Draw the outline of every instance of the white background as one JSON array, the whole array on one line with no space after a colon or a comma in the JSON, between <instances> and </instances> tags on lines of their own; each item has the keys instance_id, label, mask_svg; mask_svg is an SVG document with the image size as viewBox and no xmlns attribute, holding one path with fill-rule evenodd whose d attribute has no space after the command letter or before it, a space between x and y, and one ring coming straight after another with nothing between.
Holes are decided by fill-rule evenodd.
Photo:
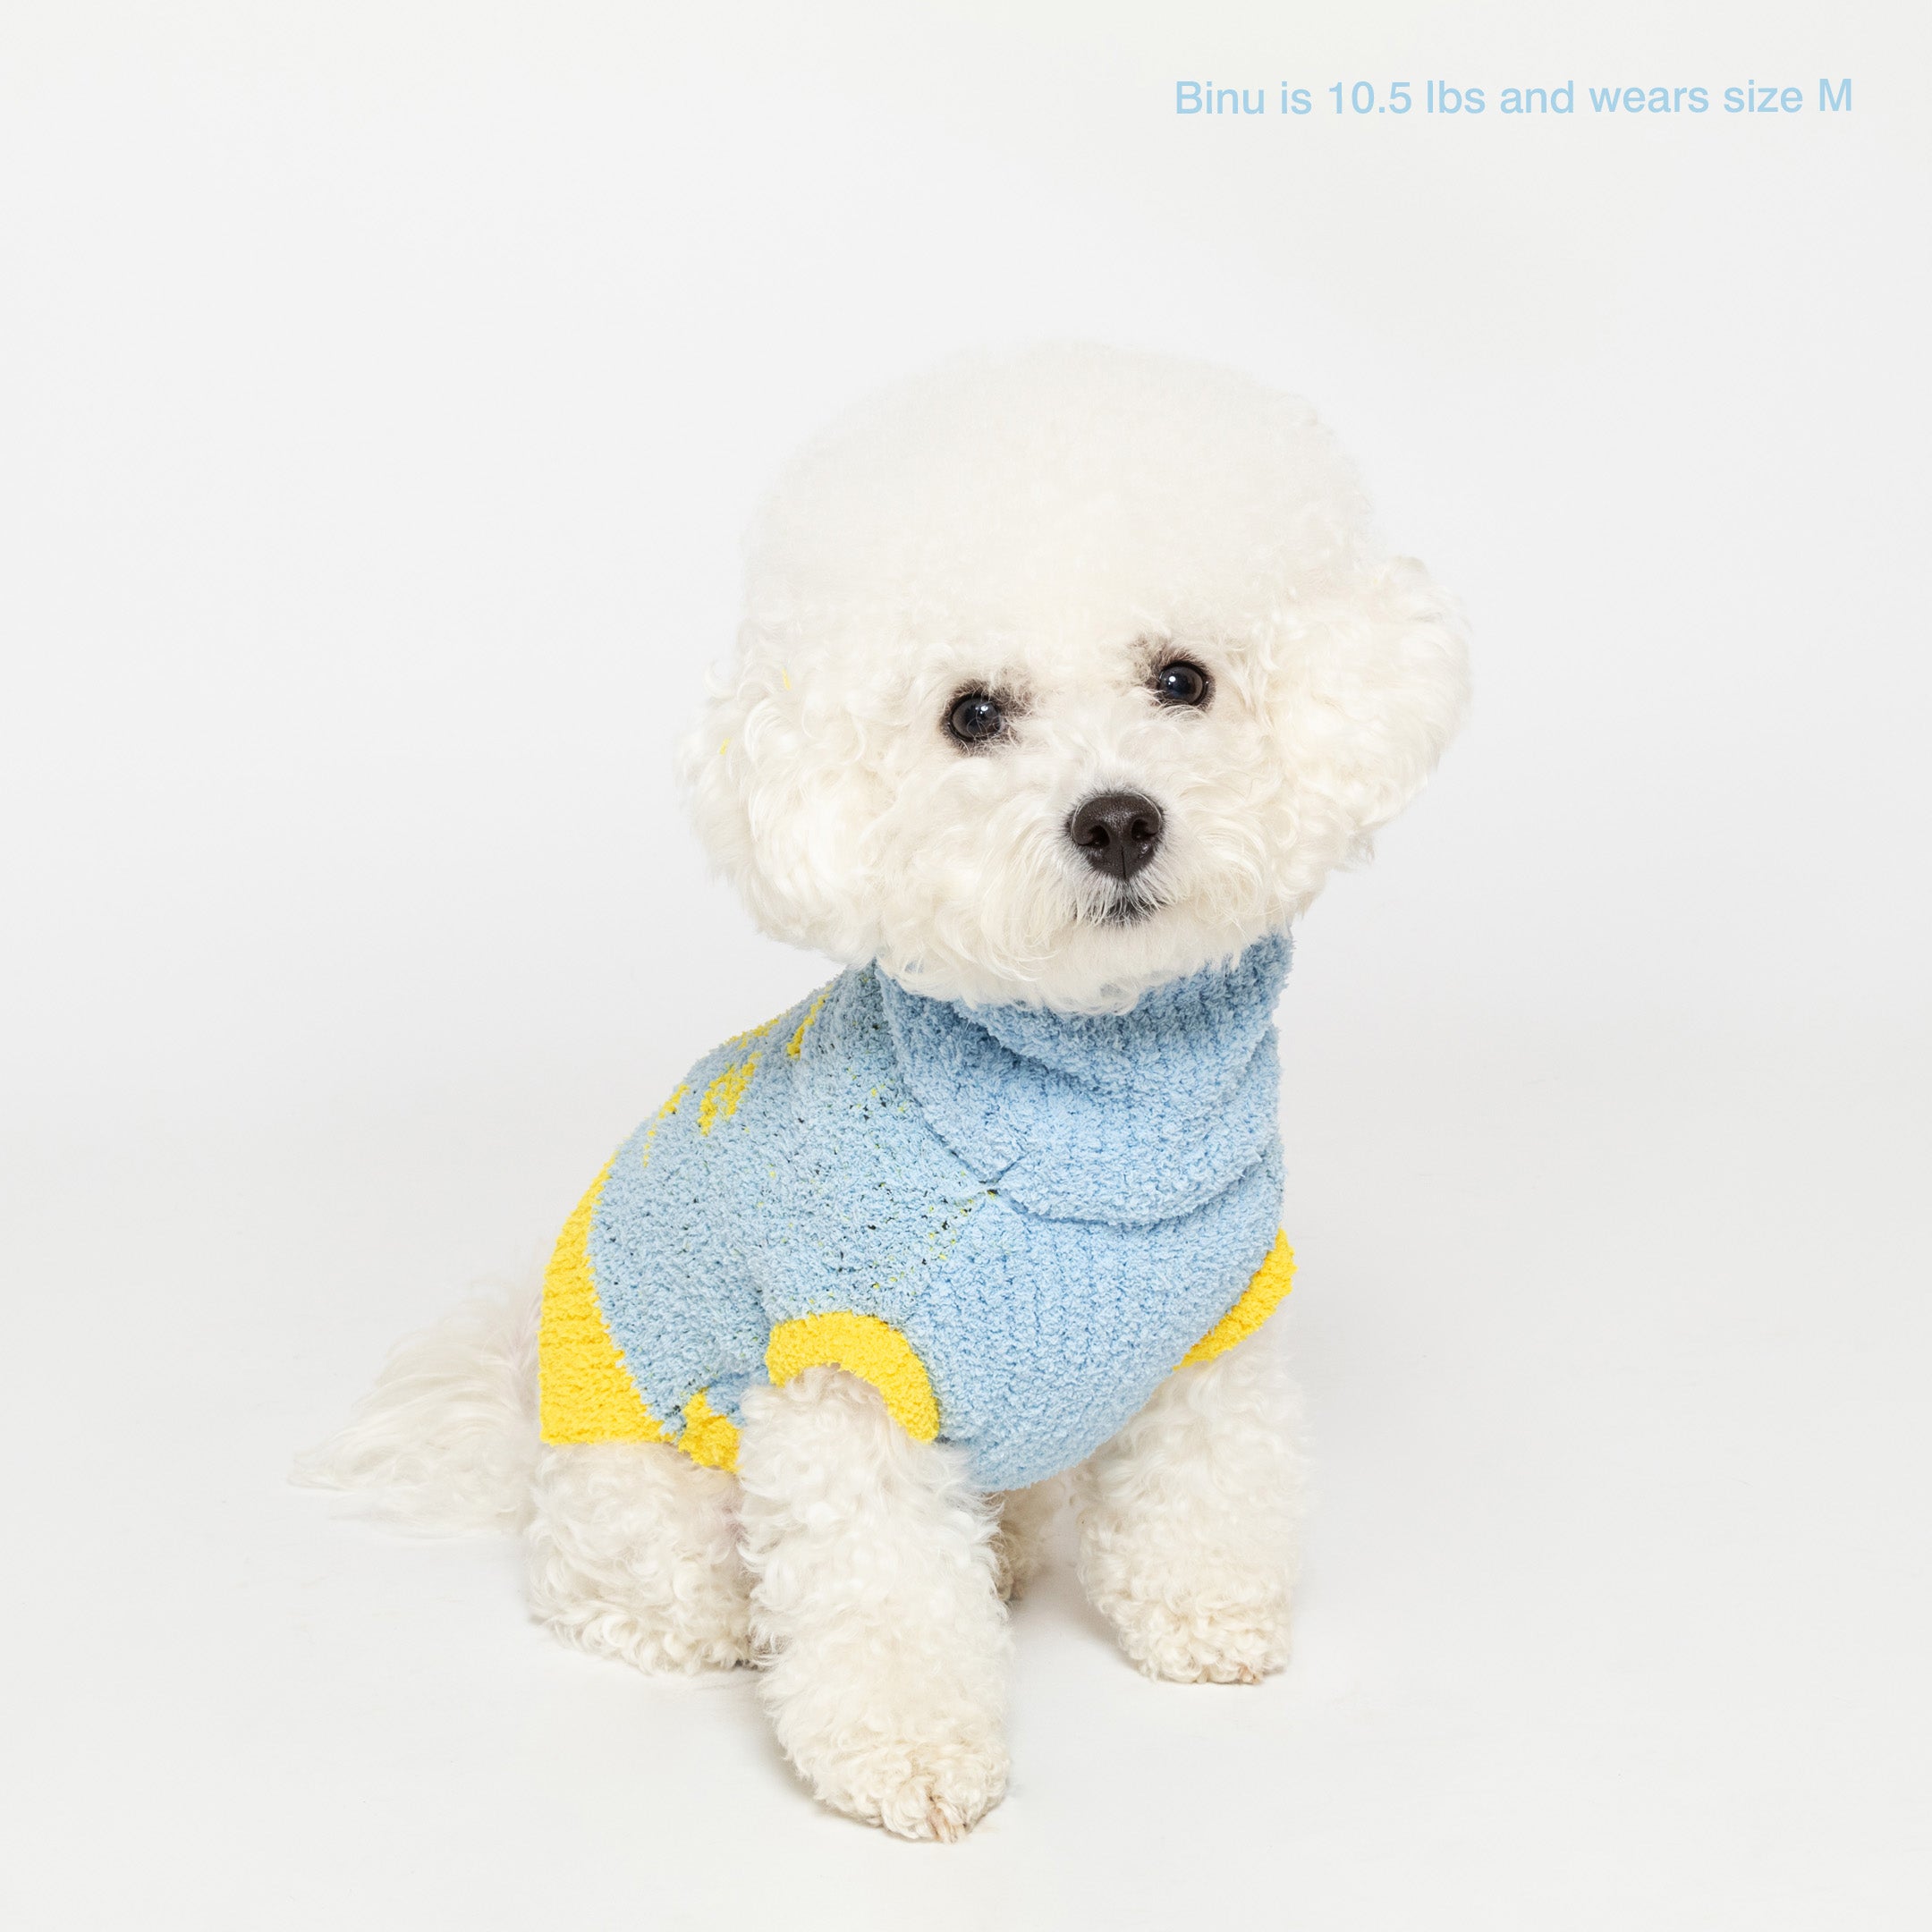
<instances>
[{"instance_id":1,"label":"white background","mask_svg":"<svg viewBox=\"0 0 1932 1932\"><path fill-rule=\"evenodd\" d=\"M6 1508L0 1909L11 1927L1098 1926L1890 1928L1927 1923L1926 1193L1928 27L1908 5L56 5L10 0L0 16L0 576ZM813 1810L765 1738L746 1678L667 1687L563 1652L523 1623L510 1547L394 1542L281 1486L290 1453L335 1423L389 1342L486 1277L530 1270L597 1163L699 1052L822 979L822 964L764 943L702 869L667 784L667 748L732 629L740 533L781 455L864 388L964 344L1081 335L1223 359L1310 395L1364 464L1392 537L1465 595L1478 640L1478 720L1370 872L1339 882L1306 921L1284 1020L1298 1341L1320 1466L1295 1665L1257 1691L1153 1687L1122 1665L1063 1572L1019 1610L1013 1795L962 1848L903 1847ZM1329 83L1483 85L1482 119L1335 115ZM1179 78L1316 89L1306 120L1176 118ZM1589 83L1708 86L1706 116L1591 115ZM1726 116L1717 89L1749 78L1805 89L1799 115ZM1569 80L1574 116L1505 120L1496 89ZM1820 77L1854 80L1850 114L1818 112Z\"/></svg>"}]
</instances>

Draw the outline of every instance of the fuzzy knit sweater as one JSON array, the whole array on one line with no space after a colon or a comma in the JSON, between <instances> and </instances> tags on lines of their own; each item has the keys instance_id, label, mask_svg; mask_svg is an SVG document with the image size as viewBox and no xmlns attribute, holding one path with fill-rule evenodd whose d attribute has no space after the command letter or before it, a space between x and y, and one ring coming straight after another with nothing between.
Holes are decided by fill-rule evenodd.
<instances>
[{"instance_id":1,"label":"fuzzy knit sweater","mask_svg":"<svg viewBox=\"0 0 1932 1932\"><path fill-rule=\"evenodd\" d=\"M1275 935L1238 958L1148 993L1125 1015L1066 1016L1020 1006L975 1007L911 994L874 968L849 970L794 1010L715 1049L613 1157L565 1225L547 1275L540 1343L541 1430L547 1442L669 1440L709 1466L734 1466L743 1390L829 1362L870 1380L913 1436L960 1445L986 1489L1018 1488L1081 1462L1130 1419L1175 1367L1216 1354L1259 1326L1288 1290L1293 1259L1275 1231L1283 1186L1273 1008L1289 965L1288 936Z\"/></svg>"}]
</instances>

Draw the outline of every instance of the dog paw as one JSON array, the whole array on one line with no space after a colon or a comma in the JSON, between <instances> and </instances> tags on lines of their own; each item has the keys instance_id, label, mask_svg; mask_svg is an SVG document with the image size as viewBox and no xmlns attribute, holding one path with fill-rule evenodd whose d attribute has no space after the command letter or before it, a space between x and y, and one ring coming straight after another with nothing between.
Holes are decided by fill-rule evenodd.
<instances>
[{"instance_id":1,"label":"dog paw","mask_svg":"<svg viewBox=\"0 0 1932 1932\"><path fill-rule=\"evenodd\" d=\"M1252 1684L1282 1668L1289 1657L1287 1605L1277 1600L1191 1605L1145 1599L1123 1599L1104 1606L1125 1655L1148 1676L1170 1682Z\"/></svg>"},{"instance_id":2,"label":"dog paw","mask_svg":"<svg viewBox=\"0 0 1932 1932\"><path fill-rule=\"evenodd\" d=\"M998 1741L949 1741L877 1745L801 1766L821 1800L836 1809L907 1839L951 1842L962 1838L1004 1796L1007 1774L1007 1753Z\"/></svg>"}]
</instances>

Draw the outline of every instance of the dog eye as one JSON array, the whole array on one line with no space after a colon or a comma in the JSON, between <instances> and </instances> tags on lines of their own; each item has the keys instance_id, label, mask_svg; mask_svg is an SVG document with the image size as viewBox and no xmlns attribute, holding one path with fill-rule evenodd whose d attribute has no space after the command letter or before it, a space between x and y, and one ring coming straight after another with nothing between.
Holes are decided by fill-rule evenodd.
<instances>
[{"instance_id":1,"label":"dog eye","mask_svg":"<svg viewBox=\"0 0 1932 1932\"><path fill-rule=\"evenodd\" d=\"M961 697L954 703L946 719L946 729L961 745L978 746L1000 736L1006 725L1006 715L997 699L985 691L971 691Z\"/></svg>"},{"instance_id":2,"label":"dog eye","mask_svg":"<svg viewBox=\"0 0 1932 1932\"><path fill-rule=\"evenodd\" d=\"M1154 674L1151 687L1158 701L1165 706L1198 708L1206 703L1212 688L1208 674L1199 666L1186 660L1174 660L1161 666Z\"/></svg>"}]
</instances>

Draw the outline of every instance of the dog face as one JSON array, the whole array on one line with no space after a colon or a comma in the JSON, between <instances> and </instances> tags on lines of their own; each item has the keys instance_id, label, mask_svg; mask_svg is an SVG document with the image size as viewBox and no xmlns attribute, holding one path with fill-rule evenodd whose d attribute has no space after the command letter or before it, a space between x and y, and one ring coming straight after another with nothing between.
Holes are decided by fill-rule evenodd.
<instances>
[{"instance_id":1,"label":"dog face","mask_svg":"<svg viewBox=\"0 0 1932 1932\"><path fill-rule=\"evenodd\" d=\"M853 964L873 960L917 991L981 1004L1023 1001L1070 1011L1114 1010L1286 924L1423 784L1466 708L1466 656L1460 616L1416 565L1377 548L1354 476L1305 405L1225 371L1122 352L1066 347L962 360L886 396L810 445L780 481L754 538L739 650L681 761L701 835L765 930Z\"/></svg>"}]
</instances>

